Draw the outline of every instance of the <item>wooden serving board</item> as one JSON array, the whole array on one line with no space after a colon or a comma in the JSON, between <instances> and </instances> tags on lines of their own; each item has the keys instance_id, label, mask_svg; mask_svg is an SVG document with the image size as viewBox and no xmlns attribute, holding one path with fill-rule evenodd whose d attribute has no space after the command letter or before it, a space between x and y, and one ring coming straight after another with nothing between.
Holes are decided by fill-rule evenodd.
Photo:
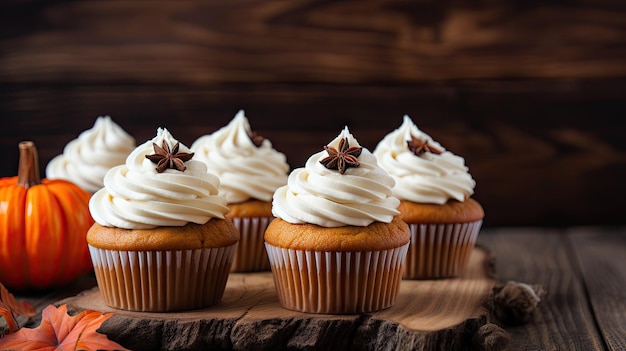
<instances>
[{"instance_id":1,"label":"wooden serving board","mask_svg":"<svg viewBox=\"0 0 626 351\"><path fill-rule=\"evenodd\" d=\"M324 315L303 313L286 310L279 305L271 272L231 274L221 303L210 308L185 312L165 313L152 313L121 311L106 306L97 287L56 303L58 305L65 303L70 311L93 310L116 313L98 329L113 340L133 350L173 349L178 350L214 349L261 350L294 349L319 349L323 350L374 349L460 350L470 348L472 338L478 329L489 321L489 313L484 303L488 298L496 281L493 274L493 259L485 249L478 247L473 251L468 268L459 278L421 281L403 280L396 303L391 308L374 313L355 315Z\"/></svg>"}]
</instances>

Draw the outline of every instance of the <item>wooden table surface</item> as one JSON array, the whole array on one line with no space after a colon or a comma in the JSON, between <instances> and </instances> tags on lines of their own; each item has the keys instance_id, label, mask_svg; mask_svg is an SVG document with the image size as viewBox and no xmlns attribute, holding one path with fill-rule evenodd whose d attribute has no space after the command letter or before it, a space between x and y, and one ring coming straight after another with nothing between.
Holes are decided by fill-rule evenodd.
<instances>
[{"instance_id":1,"label":"wooden table surface","mask_svg":"<svg viewBox=\"0 0 626 351\"><path fill-rule=\"evenodd\" d=\"M543 285L547 293L532 321L526 325L506 328L511 337L511 350L626 350L626 241L626 227L607 228L587 227L562 229L526 228L512 229L508 228L484 230L479 237L479 242L493 250L496 258L496 275L501 281L513 280Z\"/></svg>"},{"instance_id":2,"label":"wooden table surface","mask_svg":"<svg viewBox=\"0 0 626 351\"><path fill-rule=\"evenodd\" d=\"M626 261L626 227L518 228L494 228L484 228L479 237L479 244L491 250L496 259L496 275L500 281L505 282L510 280L543 285L547 293L530 323L519 326L504 326L511 338L509 350L626 350ZM39 311L49 304L74 295L94 285L94 280L90 278L62 291L54 291L42 296L17 296L18 299L25 299L33 303ZM31 327L38 325L39 320L30 321Z\"/></svg>"},{"instance_id":3,"label":"wooden table surface","mask_svg":"<svg viewBox=\"0 0 626 351\"><path fill-rule=\"evenodd\" d=\"M232 2L183 1L138 1L4 0L0 4L0 150L4 150L0 176L16 175L18 141L33 140L37 144L42 169L67 143L92 126L98 115L109 115L139 142L152 138L157 127L166 126L185 144L226 124L241 107L247 111L253 129L270 139L276 148L285 153L292 168L299 167L347 124L362 144L371 150L384 135L399 126L402 115L410 115L419 127L451 151L464 157L477 184L476 196L488 214L478 242L494 252L498 278L543 285L548 294L530 324L506 328L512 339L510 350L626 350L626 224L621 206L626 174L626 64L625 1L615 0L591 1L490 1L456 2L395 0L350 2L301 0L288 2L252 0ZM96 285L91 277L69 288L39 296L23 296L39 309Z\"/></svg>"}]
</instances>

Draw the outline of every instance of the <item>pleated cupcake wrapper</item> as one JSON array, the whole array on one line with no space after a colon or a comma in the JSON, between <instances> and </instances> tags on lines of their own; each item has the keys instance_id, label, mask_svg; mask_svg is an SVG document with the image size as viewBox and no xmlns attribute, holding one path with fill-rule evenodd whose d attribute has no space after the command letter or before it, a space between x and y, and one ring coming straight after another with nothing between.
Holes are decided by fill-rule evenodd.
<instances>
[{"instance_id":1,"label":"pleated cupcake wrapper","mask_svg":"<svg viewBox=\"0 0 626 351\"><path fill-rule=\"evenodd\" d=\"M411 243L406 258L403 279L430 279L456 277L463 272L467 265L475 244L482 224L482 220L473 222L454 224L409 224L411 231Z\"/></svg>"},{"instance_id":2,"label":"pleated cupcake wrapper","mask_svg":"<svg viewBox=\"0 0 626 351\"><path fill-rule=\"evenodd\" d=\"M172 251L121 251L100 249L89 245L90 252L99 289L106 304L114 308L137 311L159 312L196 309L210 306L218 303L223 296L236 246L236 244L227 247Z\"/></svg>"},{"instance_id":3,"label":"pleated cupcake wrapper","mask_svg":"<svg viewBox=\"0 0 626 351\"><path fill-rule=\"evenodd\" d=\"M390 307L395 303L402 277L402 264L409 244L389 250L357 252L321 252L280 248L266 243L266 247L280 303L285 308L303 312L333 314L347 314L377 311Z\"/></svg>"},{"instance_id":4,"label":"pleated cupcake wrapper","mask_svg":"<svg viewBox=\"0 0 626 351\"><path fill-rule=\"evenodd\" d=\"M231 270L233 272L242 272L265 271L271 270L264 244L264 234L267 227L274 217L242 217L232 219L233 223L240 233L240 240L236 251L235 256Z\"/></svg>"}]
</instances>

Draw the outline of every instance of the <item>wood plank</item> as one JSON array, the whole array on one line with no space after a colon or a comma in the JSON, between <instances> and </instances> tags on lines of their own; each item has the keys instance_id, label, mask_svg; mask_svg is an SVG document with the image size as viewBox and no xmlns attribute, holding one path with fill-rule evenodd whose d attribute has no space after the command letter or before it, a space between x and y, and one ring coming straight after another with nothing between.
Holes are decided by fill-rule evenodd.
<instances>
[{"instance_id":1,"label":"wood plank","mask_svg":"<svg viewBox=\"0 0 626 351\"><path fill-rule=\"evenodd\" d=\"M626 287L626 228L620 227L612 228L577 228L568 231L574 253L580 267L586 290L597 325L609 350L626 350L626 291L623 287Z\"/></svg>"},{"instance_id":2,"label":"wood plank","mask_svg":"<svg viewBox=\"0 0 626 351\"><path fill-rule=\"evenodd\" d=\"M388 309L377 312L357 315L331 315L303 313L283 309L279 304L271 272L247 273L231 273L222 302L215 306L200 310L166 313L151 313L116 310L105 305L100 293L97 289L57 302L68 304L68 310L94 310L116 313L100 327L100 331L123 346L136 350L167 349L194 349L210 347L224 349L322 349L326 350L365 349L465 350L470 347L474 333L487 322L487 311L483 304L495 283L488 253L482 247L473 250L468 269L456 279L420 281L402 280L396 303Z\"/></svg>"},{"instance_id":3,"label":"wood plank","mask_svg":"<svg viewBox=\"0 0 626 351\"><path fill-rule=\"evenodd\" d=\"M626 80L566 82L520 81L490 81L402 86L356 85L339 85L241 84L194 87L182 86L28 86L0 85L0 109L4 123L0 131L0 149L5 151L5 161L0 166L0 176L15 175L17 167L17 142L27 139L34 140L39 148L41 170L70 141L92 125L98 115L108 114L141 142L150 139L158 126L166 126L184 143L190 145L193 140L226 124L240 108L245 108L253 128L270 139L276 148L284 152L293 168L302 166L309 155L320 150L322 145L333 138L344 125L348 125L361 144L371 149L388 132L398 127L404 114L409 114L420 127L453 152L464 156L477 183L476 197L487 210L485 225L548 225L617 224L623 221L622 209L614 205L626 191L622 178L626 178L626 140L622 137L626 124ZM573 195L582 201L570 201Z\"/></svg>"},{"instance_id":4,"label":"wood plank","mask_svg":"<svg viewBox=\"0 0 626 351\"><path fill-rule=\"evenodd\" d=\"M210 2L196 0L135 2L121 1L4 1L0 13L0 47L6 48L0 58L0 81L15 83L65 82L69 84L136 83L162 84L167 83L202 84L221 82L336 82L347 83L384 82L407 83L456 79L515 78L577 78L626 76L625 30L626 5L619 0L563 2L519 1L484 2L452 2L399 0L388 2L369 1L323 2L304 0L285 2L250 1Z\"/></svg>"},{"instance_id":5,"label":"wood plank","mask_svg":"<svg viewBox=\"0 0 626 351\"><path fill-rule=\"evenodd\" d=\"M506 331L511 335L511 350L604 350L604 342L593 320L593 313L590 309L585 290L585 283L580 276L577 261L567 242L567 238L562 231L536 228L494 228L483 230L479 236L479 243L492 250L496 259L496 274L499 280L504 281L512 280L533 284L542 284L547 293L535 314L534 319L526 325L506 327Z\"/></svg>"},{"instance_id":6,"label":"wood plank","mask_svg":"<svg viewBox=\"0 0 626 351\"><path fill-rule=\"evenodd\" d=\"M0 168L0 176L15 175L17 159L16 145L20 140L34 139L40 147L41 164L45 165L66 143L91 125L97 115L110 114L142 142L152 135L156 126L185 126L176 135L187 141L225 124L240 107L249 111L254 127L272 139L296 168L344 125L349 125L362 143L372 149L380 137L397 126L402 115L409 114L423 128L451 150L465 157L478 183L476 196L488 210L485 225L563 225L618 224L623 222L619 207L606 205L620 201L626 170L626 143L622 132L626 126L626 91L625 2L617 0L562 2L520 1L482 2L395 1L321 2L302 0L281 3L253 0L208 3L199 0L134 2L122 1L7 1L0 2L0 109L3 125L0 135L0 148L7 155ZM571 195L583 201L570 202Z\"/></svg>"}]
</instances>

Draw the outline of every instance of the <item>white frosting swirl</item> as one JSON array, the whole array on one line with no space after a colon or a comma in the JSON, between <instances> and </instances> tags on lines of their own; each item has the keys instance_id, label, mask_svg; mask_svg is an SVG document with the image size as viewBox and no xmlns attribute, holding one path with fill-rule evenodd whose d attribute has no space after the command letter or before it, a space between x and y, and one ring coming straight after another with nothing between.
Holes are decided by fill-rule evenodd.
<instances>
[{"instance_id":1,"label":"white frosting swirl","mask_svg":"<svg viewBox=\"0 0 626 351\"><path fill-rule=\"evenodd\" d=\"M401 199L419 203L445 204L449 199L455 199L459 201L463 201L474 193L475 182L468 171L463 158L448 151L428 135L419 129L408 116L404 116L402 125L397 129L386 135L378 144L373 152L382 168L395 179L396 185L393 189L393 194ZM438 154L427 152L418 157L408 148L407 141L411 140L412 136L421 141L427 141L428 145L442 152Z\"/></svg>"},{"instance_id":2,"label":"white frosting swirl","mask_svg":"<svg viewBox=\"0 0 626 351\"><path fill-rule=\"evenodd\" d=\"M75 139L71 141L65 146L63 153L53 158L46 166L46 177L50 179L62 179L69 180L88 192L93 193L103 187L103 179L106 173L110 168L124 163L125 158L135 147L135 139L127 133L108 116L97 118L93 128L84 131Z\"/></svg>"},{"instance_id":3,"label":"white frosting swirl","mask_svg":"<svg viewBox=\"0 0 626 351\"><path fill-rule=\"evenodd\" d=\"M217 174L220 179L219 193L226 198L228 203L237 203L252 199L257 199L263 201L271 201L274 191L280 186L286 184L289 167L284 154L273 149L270 141L265 138L258 148L250 138L251 129L242 109L229 124L211 134L200 137L192 144L191 149L195 154L195 158L206 163L210 172Z\"/></svg>"},{"instance_id":4,"label":"white frosting swirl","mask_svg":"<svg viewBox=\"0 0 626 351\"><path fill-rule=\"evenodd\" d=\"M399 200L391 195L394 181L386 172L377 165L377 159L364 147L358 159L360 166L346 169L345 173L341 174L335 169L329 169L319 162L329 155L325 150L311 156L307 161L304 168L294 169L289 176L287 185L280 188L274 193L272 209L274 216L294 224L305 223L310 223L326 227L337 227L349 225L356 226L366 226L376 221L388 223L392 221L393 217L399 214L398 210ZM337 149L341 139L348 138L349 147L360 145L346 127L328 146Z\"/></svg>"},{"instance_id":5,"label":"white frosting swirl","mask_svg":"<svg viewBox=\"0 0 626 351\"><path fill-rule=\"evenodd\" d=\"M104 226L132 229L147 229L162 226L183 226L189 223L204 224L212 218L223 218L228 209L225 198L218 196L219 178L207 172L207 167L203 162L192 159L185 163L186 169L182 172L175 169L167 169L161 173L156 172L156 164L144 156L155 153L153 143L161 146L163 139L172 149L177 142L167 130L158 128L157 136L134 149L127 158L125 164L110 169L104 179L104 187L93 195L89 203L91 214L95 221ZM179 144L179 152L190 152L185 145Z\"/></svg>"}]
</instances>

